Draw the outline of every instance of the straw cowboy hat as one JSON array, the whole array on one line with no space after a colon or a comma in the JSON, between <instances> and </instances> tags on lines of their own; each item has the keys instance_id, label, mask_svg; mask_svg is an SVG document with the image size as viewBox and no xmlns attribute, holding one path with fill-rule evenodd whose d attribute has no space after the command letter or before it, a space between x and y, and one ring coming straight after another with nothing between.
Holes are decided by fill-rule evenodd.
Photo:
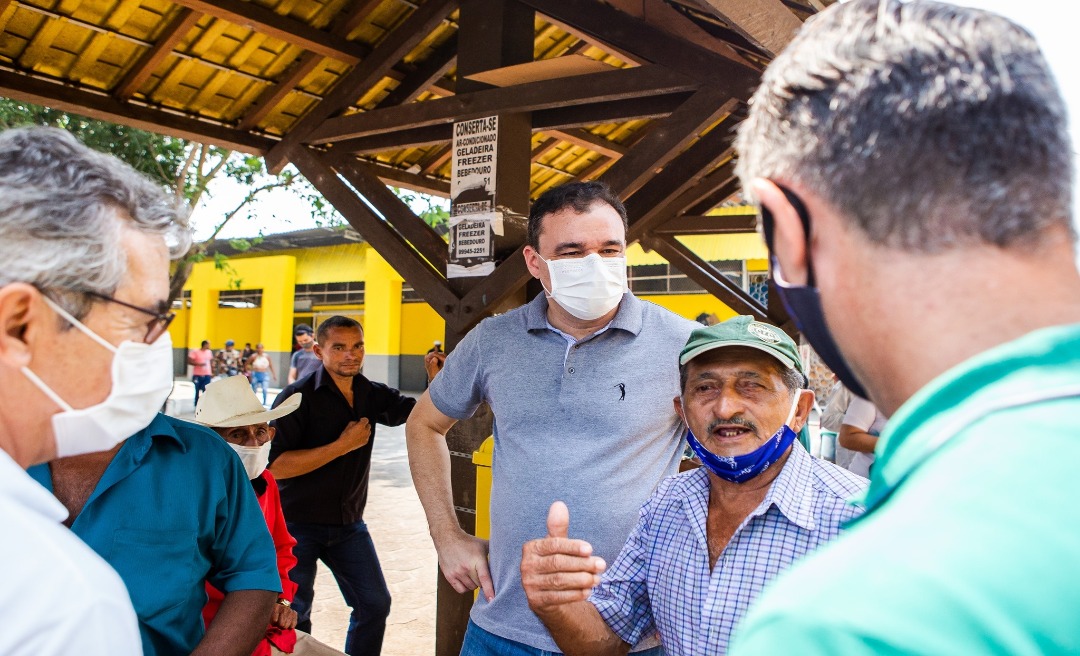
<instances>
[{"instance_id":1,"label":"straw cowboy hat","mask_svg":"<svg viewBox=\"0 0 1080 656\"><path fill-rule=\"evenodd\" d=\"M291 396L274 409L266 410L259 401L246 378L242 376L226 378L210 383L202 394L195 410L195 422L212 427L230 428L268 422L289 414L299 407L302 395L298 393Z\"/></svg>"}]
</instances>

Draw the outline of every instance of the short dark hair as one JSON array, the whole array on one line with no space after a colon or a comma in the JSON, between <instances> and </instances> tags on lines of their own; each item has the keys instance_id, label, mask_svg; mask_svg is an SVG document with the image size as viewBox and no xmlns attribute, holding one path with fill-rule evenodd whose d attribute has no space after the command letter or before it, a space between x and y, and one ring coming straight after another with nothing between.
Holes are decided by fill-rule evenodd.
<instances>
[{"instance_id":1,"label":"short dark hair","mask_svg":"<svg viewBox=\"0 0 1080 656\"><path fill-rule=\"evenodd\" d=\"M211 343L207 340L203 340L201 343L201 346L209 346L210 344Z\"/></svg>"},{"instance_id":2,"label":"short dark hair","mask_svg":"<svg viewBox=\"0 0 1080 656\"><path fill-rule=\"evenodd\" d=\"M298 324L294 329L294 336L302 334L313 334L314 332L310 325L306 324Z\"/></svg>"},{"instance_id":3,"label":"short dark hair","mask_svg":"<svg viewBox=\"0 0 1080 656\"><path fill-rule=\"evenodd\" d=\"M626 209L622 202L606 183L594 181L570 182L550 189L542 194L531 206L527 228L527 242L533 248L539 251L539 239L542 228L543 217L570 207L578 214L586 213L596 202L603 202L615 209L622 219L624 228L628 228L628 223Z\"/></svg>"},{"instance_id":4,"label":"short dark hair","mask_svg":"<svg viewBox=\"0 0 1080 656\"><path fill-rule=\"evenodd\" d=\"M321 346L327 337L330 330L337 328L352 329L354 328L359 329L363 332L363 327L359 322L351 318L339 315L335 315L326 319L319 325L316 340Z\"/></svg>"}]
</instances>

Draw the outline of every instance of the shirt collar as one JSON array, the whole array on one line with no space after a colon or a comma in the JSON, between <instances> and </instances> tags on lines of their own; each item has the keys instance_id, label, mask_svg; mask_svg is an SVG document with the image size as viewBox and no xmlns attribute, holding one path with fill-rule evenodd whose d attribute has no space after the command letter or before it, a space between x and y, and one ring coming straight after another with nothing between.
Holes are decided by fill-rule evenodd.
<instances>
[{"instance_id":1,"label":"shirt collar","mask_svg":"<svg viewBox=\"0 0 1080 656\"><path fill-rule=\"evenodd\" d=\"M158 413L147 427L127 439L127 443L135 462L141 461L151 447L155 438L160 438L164 441L173 441L182 453L186 453L188 449L186 444L179 436L165 415Z\"/></svg>"},{"instance_id":2,"label":"shirt collar","mask_svg":"<svg viewBox=\"0 0 1080 656\"><path fill-rule=\"evenodd\" d=\"M616 314L608 325L606 329L620 329L637 336L640 332L643 321L644 303L629 292L625 292L622 297ZM527 331L542 330L547 330L549 325L547 317L548 301L545 293L540 293L528 305L526 309L526 327Z\"/></svg>"},{"instance_id":3,"label":"shirt collar","mask_svg":"<svg viewBox=\"0 0 1080 656\"><path fill-rule=\"evenodd\" d=\"M315 390L325 387L329 387L337 390L337 386L332 377L327 371L325 367L321 365L316 371L313 380ZM352 380L352 386L354 390L361 388L367 380L363 375L358 373Z\"/></svg>"},{"instance_id":4,"label":"shirt collar","mask_svg":"<svg viewBox=\"0 0 1080 656\"><path fill-rule=\"evenodd\" d=\"M817 523L813 510L814 489L813 484L814 479L812 458L799 442L795 441L792 445L789 455L783 467L771 485L764 499L755 511L751 513L751 517L763 514L773 505L792 523L808 531L815 531Z\"/></svg>"}]
</instances>

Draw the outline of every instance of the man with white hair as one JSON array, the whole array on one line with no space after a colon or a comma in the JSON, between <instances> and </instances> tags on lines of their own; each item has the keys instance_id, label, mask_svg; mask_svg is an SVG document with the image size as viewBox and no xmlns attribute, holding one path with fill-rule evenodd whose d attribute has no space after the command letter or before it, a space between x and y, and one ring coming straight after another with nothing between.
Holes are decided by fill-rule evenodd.
<instances>
[{"instance_id":1,"label":"man with white hair","mask_svg":"<svg viewBox=\"0 0 1080 656\"><path fill-rule=\"evenodd\" d=\"M734 654L990 653L1051 654L1080 652L1080 579L1076 500L1080 495L1080 441L1071 427L1080 411L1080 288L1072 213L1073 155L1064 103L1038 45L1028 32L996 14L930 1L856 0L835 4L813 17L766 71L736 142L742 184L759 203L781 298L808 341L852 392L871 401L890 419L881 434L866 500L867 511L836 541L794 567L771 584L734 635Z\"/></svg>"},{"instance_id":2,"label":"man with white hair","mask_svg":"<svg viewBox=\"0 0 1080 656\"><path fill-rule=\"evenodd\" d=\"M250 652L280 587L275 575L272 548L253 496L227 495L226 489L248 483L232 452L205 429L157 413L172 389L172 350L168 332L169 255L184 252L190 237L185 223L162 190L115 159L87 149L63 131L38 128L0 134L0 334L0 441L20 466L33 465L28 473L56 496L62 507L40 498L41 487L18 492L55 521L63 520L73 530L62 547L22 543L36 528L6 524L12 535L0 547L14 579L7 581L10 626L3 639L33 644L26 652L0 645L0 653L119 653L105 647L117 641L100 633L131 634L129 607L134 607L143 646L118 647L120 653L244 655ZM231 619L205 633L198 612L205 600L200 585L209 575L230 593L222 612ZM100 560L76 556L70 537L78 537L118 572L130 598L122 603L102 598L116 589L115 576L102 574ZM64 558L42 558L43 553L70 551ZM78 590L106 583L98 595ZM54 612L70 616L54 628ZM221 555L230 546L243 558Z\"/></svg>"},{"instance_id":3,"label":"man with white hair","mask_svg":"<svg viewBox=\"0 0 1080 656\"><path fill-rule=\"evenodd\" d=\"M0 543L0 559L9 565L0 607L5 609L5 629L0 637L0 654L142 654L133 606L118 575L97 555L61 524L69 511L22 470L59 457L108 450L152 419L171 390L171 349L168 339L160 339L171 317L166 308L169 242L175 254L186 248L188 233L184 217L168 204L160 190L119 160L90 150L59 129L30 128L0 133L0 361L0 511L7 535ZM87 476L72 481L87 486Z\"/></svg>"}]
</instances>

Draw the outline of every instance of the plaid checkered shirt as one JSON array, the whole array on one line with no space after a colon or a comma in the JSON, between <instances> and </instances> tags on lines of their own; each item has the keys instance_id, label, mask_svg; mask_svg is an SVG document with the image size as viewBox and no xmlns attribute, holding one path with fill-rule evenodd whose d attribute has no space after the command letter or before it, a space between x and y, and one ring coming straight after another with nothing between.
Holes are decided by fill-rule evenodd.
<instances>
[{"instance_id":1,"label":"plaid checkered shirt","mask_svg":"<svg viewBox=\"0 0 1080 656\"><path fill-rule=\"evenodd\" d=\"M759 506L740 525L710 571L706 526L710 483L706 469L701 468L665 479L642 507L637 525L620 553L589 598L609 626L625 643L636 644L643 635L658 631L667 656L699 656L725 653L733 629L766 584L794 561L838 535L841 525L862 511L846 501L866 488L866 480L823 460L812 458L798 442Z\"/></svg>"}]
</instances>

